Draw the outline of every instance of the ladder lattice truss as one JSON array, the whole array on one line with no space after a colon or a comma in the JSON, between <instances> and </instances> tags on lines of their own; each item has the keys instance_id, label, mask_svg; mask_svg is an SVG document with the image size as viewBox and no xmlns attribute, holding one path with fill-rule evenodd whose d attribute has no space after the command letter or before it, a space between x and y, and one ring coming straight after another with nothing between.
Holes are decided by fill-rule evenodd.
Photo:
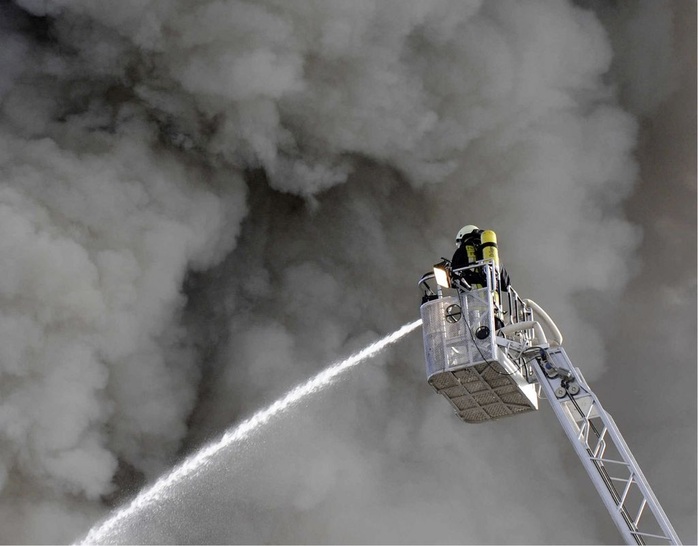
<instances>
[{"instance_id":1,"label":"ladder lattice truss","mask_svg":"<svg viewBox=\"0 0 698 546\"><path fill-rule=\"evenodd\" d=\"M603 408L578 369L573 367L563 348L546 350L548 362L555 368L563 370L561 374L547 373L537 365L532 367L538 379L542 395L548 399L558 419L590 477L619 530L628 544L682 544L612 418ZM568 370L575 379L571 380L565 377L564 370Z\"/></svg>"}]
</instances>

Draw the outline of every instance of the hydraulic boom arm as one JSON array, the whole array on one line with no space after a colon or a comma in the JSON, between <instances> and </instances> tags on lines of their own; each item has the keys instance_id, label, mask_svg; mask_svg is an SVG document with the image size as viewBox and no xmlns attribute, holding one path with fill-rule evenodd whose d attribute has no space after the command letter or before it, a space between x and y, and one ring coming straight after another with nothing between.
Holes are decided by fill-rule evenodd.
<instances>
[{"instance_id":1,"label":"hydraulic boom arm","mask_svg":"<svg viewBox=\"0 0 698 546\"><path fill-rule=\"evenodd\" d=\"M542 350L537 366L533 366L542 394L547 398L576 453L585 468L614 522L627 544L681 544L680 540L612 418L604 409L578 369L573 367L564 350L559 347L554 349Z\"/></svg>"}]
</instances>

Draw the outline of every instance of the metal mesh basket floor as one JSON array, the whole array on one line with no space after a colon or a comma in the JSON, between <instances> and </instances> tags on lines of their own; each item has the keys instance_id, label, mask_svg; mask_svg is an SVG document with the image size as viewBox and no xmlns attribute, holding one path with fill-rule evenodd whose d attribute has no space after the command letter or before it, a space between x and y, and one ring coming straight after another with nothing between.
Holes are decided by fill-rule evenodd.
<instances>
[{"instance_id":1,"label":"metal mesh basket floor","mask_svg":"<svg viewBox=\"0 0 698 546\"><path fill-rule=\"evenodd\" d=\"M522 384L523 379L519 372L507 372L497 361L484 363L454 371L447 370L435 373L427 380L434 389L448 399L462 420L471 423L476 423L497 419L539 409L533 385Z\"/></svg>"}]
</instances>

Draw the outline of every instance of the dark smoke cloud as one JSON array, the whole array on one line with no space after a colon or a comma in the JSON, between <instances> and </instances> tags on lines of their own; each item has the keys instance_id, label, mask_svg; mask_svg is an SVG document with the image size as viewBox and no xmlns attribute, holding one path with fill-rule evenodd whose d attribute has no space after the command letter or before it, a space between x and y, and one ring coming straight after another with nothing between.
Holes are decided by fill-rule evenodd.
<instances>
[{"instance_id":1,"label":"dark smoke cloud","mask_svg":"<svg viewBox=\"0 0 698 546\"><path fill-rule=\"evenodd\" d=\"M686 543L696 542L696 398L693 393L696 382L696 105L696 7L692 2L673 2L671 12L658 11L654 3L648 2L631 17L622 35L648 60L646 66L623 61L632 54L619 46L618 71L625 104L642 119L637 155L640 167L639 185L627 203L630 218L643 226L644 237L640 251L642 271L626 288L617 321L611 330L611 339L624 341L610 346L609 360L618 373L608 373L600 395L612 399L618 389L626 389L635 400L661 400L661 403L639 404L623 415L622 426L629 428L627 439L641 464L652 466L653 487ZM661 65L656 50L673 55L673 63ZM659 81L668 84L663 95L657 87ZM667 34L665 29L674 27L674 34ZM669 465L665 454L670 451Z\"/></svg>"},{"instance_id":2,"label":"dark smoke cloud","mask_svg":"<svg viewBox=\"0 0 698 546\"><path fill-rule=\"evenodd\" d=\"M638 2L615 6L561 2L359 1L353 2L18 1L0 10L0 224L0 338L0 541L58 542L71 540L186 453L340 356L417 316L416 280L436 259L453 251L452 235L465 222L495 228L517 291L547 307L566 334L568 350L615 415L682 538L695 541L695 397L688 388L695 383L695 256L673 241L695 234L695 159L694 139L695 89L684 87L695 73L694 36L682 3ZM359 542L573 543L617 541L617 535L549 411L474 429L458 422L423 382L421 340L414 336L218 460L206 474L114 539L124 542ZM685 148L666 145L678 126L686 135ZM671 360L677 375L662 373L658 361Z\"/></svg>"}]
</instances>

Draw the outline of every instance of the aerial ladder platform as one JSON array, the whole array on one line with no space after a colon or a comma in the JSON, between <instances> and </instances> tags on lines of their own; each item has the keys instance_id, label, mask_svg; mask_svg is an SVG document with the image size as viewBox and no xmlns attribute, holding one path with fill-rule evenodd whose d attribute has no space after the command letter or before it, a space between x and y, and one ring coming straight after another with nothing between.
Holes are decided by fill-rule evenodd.
<instances>
[{"instance_id":1,"label":"aerial ladder platform","mask_svg":"<svg viewBox=\"0 0 698 546\"><path fill-rule=\"evenodd\" d=\"M498 260L480 260L464 268L454 269L445 258L418 282L423 294L420 310L423 323L423 336L428 383L449 401L458 417L468 423L481 423L538 410L539 400L546 398L626 544L681 544L680 540L611 416L604 408L578 368L573 365L562 346L562 335L547 313L533 301L522 299L511 286L505 291L500 289ZM475 270L483 282L476 285L466 282Z\"/></svg>"}]
</instances>

